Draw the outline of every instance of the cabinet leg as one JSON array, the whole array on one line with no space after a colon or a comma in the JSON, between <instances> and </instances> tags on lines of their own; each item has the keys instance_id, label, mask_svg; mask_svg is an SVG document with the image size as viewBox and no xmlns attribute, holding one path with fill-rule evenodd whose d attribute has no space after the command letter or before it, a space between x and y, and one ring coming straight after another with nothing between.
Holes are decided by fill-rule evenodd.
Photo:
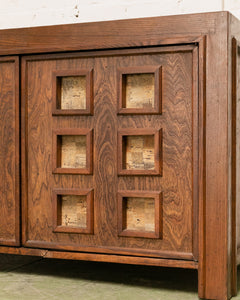
<instances>
[{"instance_id":1,"label":"cabinet leg","mask_svg":"<svg viewBox=\"0 0 240 300\"><path fill-rule=\"evenodd\" d=\"M233 271L232 276L229 273L230 276L225 278L225 280L223 276L208 276L208 272L211 273L210 272L211 268L209 268L207 272L202 272L204 271L200 268L199 267L198 278L198 294L200 299L217 300L228 300L237 295L237 285L236 274L235 270ZM212 271L212 275L214 273L213 269Z\"/></svg>"}]
</instances>

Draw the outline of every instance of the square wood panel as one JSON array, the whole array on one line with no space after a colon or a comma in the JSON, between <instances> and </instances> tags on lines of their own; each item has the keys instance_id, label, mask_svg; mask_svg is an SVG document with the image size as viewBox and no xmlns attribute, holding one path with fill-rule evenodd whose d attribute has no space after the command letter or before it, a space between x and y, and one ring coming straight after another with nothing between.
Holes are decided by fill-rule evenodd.
<instances>
[{"instance_id":1,"label":"square wood panel","mask_svg":"<svg viewBox=\"0 0 240 300\"><path fill-rule=\"evenodd\" d=\"M87 70L59 70L53 72L53 80L52 84L53 94L53 115L91 115L93 112L93 69Z\"/></svg>"},{"instance_id":2,"label":"square wood panel","mask_svg":"<svg viewBox=\"0 0 240 300\"><path fill-rule=\"evenodd\" d=\"M132 67L122 68L118 69L118 114L157 114L161 113L162 76L162 68L154 66L145 66L143 67Z\"/></svg>"},{"instance_id":3,"label":"square wood panel","mask_svg":"<svg viewBox=\"0 0 240 300\"><path fill-rule=\"evenodd\" d=\"M54 190L52 195L53 199L53 220L54 232L79 233L84 233L93 234L93 189L85 190L63 189L58 190Z\"/></svg>"},{"instance_id":4,"label":"square wood panel","mask_svg":"<svg viewBox=\"0 0 240 300\"><path fill-rule=\"evenodd\" d=\"M151 129L123 129L119 130L118 135L118 175L161 175L162 165L162 130Z\"/></svg>"},{"instance_id":5,"label":"square wood panel","mask_svg":"<svg viewBox=\"0 0 240 300\"><path fill-rule=\"evenodd\" d=\"M118 232L119 236L141 237L150 238L161 238L162 234L162 195L160 192L146 191L119 191L118 194Z\"/></svg>"},{"instance_id":6,"label":"square wood panel","mask_svg":"<svg viewBox=\"0 0 240 300\"><path fill-rule=\"evenodd\" d=\"M93 149L92 140L92 130L86 129L60 129L53 131L53 173L88 174L92 174L92 153Z\"/></svg>"}]
</instances>

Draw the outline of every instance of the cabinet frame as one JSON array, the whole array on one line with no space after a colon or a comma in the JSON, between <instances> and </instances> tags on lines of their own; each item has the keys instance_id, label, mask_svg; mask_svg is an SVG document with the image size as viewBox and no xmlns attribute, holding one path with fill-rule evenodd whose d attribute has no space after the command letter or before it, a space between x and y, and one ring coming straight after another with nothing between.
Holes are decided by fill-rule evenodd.
<instances>
[{"instance_id":1,"label":"cabinet frame","mask_svg":"<svg viewBox=\"0 0 240 300\"><path fill-rule=\"evenodd\" d=\"M193 142L199 150L198 158L194 163L199 175L195 182L196 189L194 192L200 206L194 207L198 212L198 222L193 222L195 229L199 228L197 235L198 241L194 247L198 254L193 260L185 259L164 259L138 257L124 254L116 258L113 250L99 255L91 254L92 249L84 249L90 253L78 252L73 253L53 251L46 246L46 251L34 244L29 243L23 247L16 248L10 247L0 247L0 252L5 253L32 254L49 257L71 258L128 263L185 267L198 269L199 279L199 297L225 300L236 294L236 274L237 254L235 250L236 246L236 233L234 229L236 222L236 202L239 197L235 190L236 162L234 148L236 141L236 83L235 62L236 45L240 39L240 22L227 12L210 13L161 17L93 23L1 30L0 41L0 55L23 55L23 63L26 59L25 54L67 52L71 57L70 51L89 51L110 49L119 49L124 48L130 53L138 48L150 46L149 53L152 46L173 45L196 46L195 57L197 68L193 73L195 85L194 96L199 98L199 106L195 108L198 112L199 120L193 127L198 133ZM26 242L27 202L27 161L25 156L27 151L26 121L25 84L26 78L21 77L22 88L21 97L21 150L21 186L22 216L23 229L22 234L22 241ZM24 75L26 64L22 63L22 69ZM232 44L233 36L237 42ZM65 55L59 53L59 59ZM116 55L114 50L111 55ZM44 54L46 59L49 54Z\"/></svg>"}]
</instances>

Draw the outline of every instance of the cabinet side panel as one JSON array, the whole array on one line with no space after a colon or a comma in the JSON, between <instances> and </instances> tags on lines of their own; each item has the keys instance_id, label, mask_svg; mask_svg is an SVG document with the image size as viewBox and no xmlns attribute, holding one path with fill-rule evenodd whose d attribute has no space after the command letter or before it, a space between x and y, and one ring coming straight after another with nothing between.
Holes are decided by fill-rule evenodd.
<instances>
[{"instance_id":1,"label":"cabinet side panel","mask_svg":"<svg viewBox=\"0 0 240 300\"><path fill-rule=\"evenodd\" d=\"M6 57L0 59L0 169L1 167L0 177L0 245L10 245L15 246L19 245L19 140L18 136L19 128L18 103L19 65L17 57Z\"/></svg>"},{"instance_id":2,"label":"cabinet side panel","mask_svg":"<svg viewBox=\"0 0 240 300\"><path fill-rule=\"evenodd\" d=\"M238 47L237 58L237 94L236 99L237 103L236 110L237 108L237 113L236 128L237 126L236 133L236 141L237 145L236 150L236 176L237 178L236 182L237 186L236 187L236 210L237 214L236 225L237 245L237 250L238 254L240 251L240 184L239 180L240 172L240 148L239 150L240 144L240 117L239 119L240 113L240 85L240 51ZM238 263L239 265L240 261L238 258Z\"/></svg>"}]
</instances>

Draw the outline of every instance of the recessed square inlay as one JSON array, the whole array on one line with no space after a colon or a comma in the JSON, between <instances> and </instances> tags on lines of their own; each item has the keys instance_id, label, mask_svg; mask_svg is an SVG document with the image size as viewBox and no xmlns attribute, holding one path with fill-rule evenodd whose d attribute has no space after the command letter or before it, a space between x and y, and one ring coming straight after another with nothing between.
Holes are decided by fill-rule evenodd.
<instances>
[{"instance_id":1,"label":"recessed square inlay","mask_svg":"<svg viewBox=\"0 0 240 300\"><path fill-rule=\"evenodd\" d=\"M123 148L125 152L123 163L123 168L129 170L153 170L155 165L154 160L154 135L148 135L144 136L141 135L137 136L124 136L123 139Z\"/></svg>"},{"instance_id":2,"label":"recessed square inlay","mask_svg":"<svg viewBox=\"0 0 240 300\"><path fill-rule=\"evenodd\" d=\"M123 129L119 130L118 135L118 175L161 175L162 165L162 130L150 129Z\"/></svg>"},{"instance_id":3,"label":"recessed square inlay","mask_svg":"<svg viewBox=\"0 0 240 300\"><path fill-rule=\"evenodd\" d=\"M93 144L92 146L93 134L93 130L85 129L78 129L75 128L71 129L59 129L53 131L53 173L59 173L82 174L91 174L92 172Z\"/></svg>"},{"instance_id":4,"label":"recessed square inlay","mask_svg":"<svg viewBox=\"0 0 240 300\"><path fill-rule=\"evenodd\" d=\"M151 238L161 238L162 234L162 193L153 191L118 191L118 230L119 236L127 236Z\"/></svg>"},{"instance_id":5,"label":"recessed square inlay","mask_svg":"<svg viewBox=\"0 0 240 300\"><path fill-rule=\"evenodd\" d=\"M90 234L93 233L93 190L91 189L86 190L66 189L54 189L52 194L53 212L53 232L86 233Z\"/></svg>"},{"instance_id":6,"label":"recessed square inlay","mask_svg":"<svg viewBox=\"0 0 240 300\"><path fill-rule=\"evenodd\" d=\"M154 66L143 66L145 67L137 66L139 67L134 67L118 68L118 75L117 79L118 83L118 114L161 114L162 88L162 68Z\"/></svg>"},{"instance_id":7,"label":"recessed square inlay","mask_svg":"<svg viewBox=\"0 0 240 300\"><path fill-rule=\"evenodd\" d=\"M93 115L93 69L88 69L72 70L68 70L61 70L53 71L52 80L52 96L53 101L52 115Z\"/></svg>"}]
</instances>

